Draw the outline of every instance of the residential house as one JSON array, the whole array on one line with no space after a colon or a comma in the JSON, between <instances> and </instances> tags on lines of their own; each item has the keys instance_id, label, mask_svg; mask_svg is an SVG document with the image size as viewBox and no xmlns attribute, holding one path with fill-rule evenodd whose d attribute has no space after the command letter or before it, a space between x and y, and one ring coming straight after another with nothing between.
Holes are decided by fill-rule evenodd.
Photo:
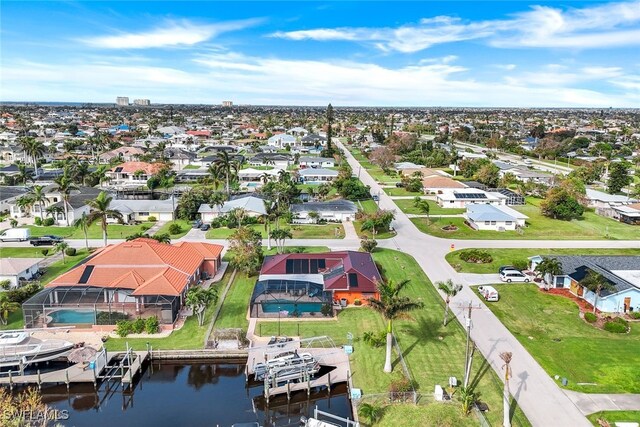
<instances>
[{"instance_id":1,"label":"residential house","mask_svg":"<svg viewBox=\"0 0 640 427\"><path fill-rule=\"evenodd\" d=\"M257 217L266 215L266 210L265 201L261 198L253 196L241 196L224 202L223 206L207 204L201 204L198 210L200 217L203 222L208 223L218 217L226 215L236 209L243 209L247 217Z\"/></svg>"},{"instance_id":2,"label":"residential house","mask_svg":"<svg viewBox=\"0 0 640 427\"><path fill-rule=\"evenodd\" d=\"M308 156L301 156L299 159L299 164L301 167L320 168L330 168L335 167L335 159L333 158L322 157Z\"/></svg>"},{"instance_id":3,"label":"residential house","mask_svg":"<svg viewBox=\"0 0 640 427\"><path fill-rule=\"evenodd\" d=\"M290 210L294 216L293 223L313 223L322 220L332 222L354 221L359 208L352 201L341 199L338 200L292 204ZM315 219L308 216L312 211L320 215Z\"/></svg>"},{"instance_id":4,"label":"residential house","mask_svg":"<svg viewBox=\"0 0 640 427\"><path fill-rule=\"evenodd\" d=\"M12 208L15 204L18 199L28 193L28 189L23 186L0 186L0 212L10 212Z\"/></svg>"},{"instance_id":5,"label":"residential house","mask_svg":"<svg viewBox=\"0 0 640 427\"><path fill-rule=\"evenodd\" d=\"M174 148L167 148L164 153L166 157L172 165L172 169L178 171L191 164L196 158L196 154L190 151L185 150L173 147Z\"/></svg>"},{"instance_id":6,"label":"residential house","mask_svg":"<svg viewBox=\"0 0 640 427\"><path fill-rule=\"evenodd\" d=\"M620 213L625 211L624 207L638 202L639 201L626 195L618 195L610 194L587 188L586 191L587 206L595 208L597 214L607 217L617 219L621 219ZM629 214L633 214L633 211L628 211Z\"/></svg>"},{"instance_id":7,"label":"residential house","mask_svg":"<svg viewBox=\"0 0 640 427\"><path fill-rule=\"evenodd\" d=\"M264 153L259 153L252 157L248 159L248 164L255 167L262 166L272 166L279 169L286 169L292 164L292 160L291 156L287 154L275 153L270 153L262 152Z\"/></svg>"},{"instance_id":8,"label":"residential house","mask_svg":"<svg viewBox=\"0 0 640 427\"><path fill-rule=\"evenodd\" d=\"M144 154L144 150L139 147L133 146L123 146L103 153L98 156L100 163L108 163L113 160L116 159L120 161L125 162L137 161L140 156Z\"/></svg>"},{"instance_id":9,"label":"residential house","mask_svg":"<svg viewBox=\"0 0 640 427\"><path fill-rule=\"evenodd\" d=\"M383 280L370 254L365 252L347 251L310 254L281 254L266 257L263 264L251 298L250 313L251 317L300 316L319 314L322 306L333 303L342 306L353 304L358 300L365 305L369 298L379 298L377 286Z\"/></svg>"},{"instance_id":10,"label":"residential house","mask_svg":"<svg viewBox=\"0 0 640 427\"><path fill-rule=\"evenodd\" d=\"M294 127L292 128L287 130L286 132L287 134L299 137L303 137L308 134L309 134L309 131L304 128L300 127Z\"/></svg>"},{"instance_id":11,"label":"residential house","mask_svg":"<svg viewBox=\"0 0 640 427\"><path fill-rule=\"evenodd\" d=\"M338 171L332 169L316 168L299 169L298 173L301 182L307 184L319 184L333 181L338 175Z\"/></svg>"},{"instance_id":12,"label":"residential house","mask_svg":"<svg viewBox=\"0 0 640 427\"><path fill-rule=\"evenodd\" d=\"M82 324L105 325L104 329L113 329L116 321L124 316L132 319L156 316L164 328L171 329L178 319L179 310L184 306L187 291L198 284L203 279L213 277L220 267L223 246L198 242L181 242L174 244L160 243L152 239L142 238L104 247L77 266L54 279L40 292L23 304L26 327L56 326L58 317L54 313L60 309L76 315Z\"/></svg>"},{"instance_id":13,"label":"residential house","mask_svg":"<svg viewBox=\"0 0 640 427\"><path fill-rule=\"evenodd\" d=\"M270 137L267 141L268 145L276 147L280 149L284 149L288 146L292 147L292 146L296 145L297 141L296 137L288 134L277 134Z\"/></svg>"},{"instance_id":14,"label":"residential house","mask_svg":"<svg viewBox=\"0 0 640 427\"><path fill-rule=\"evenodd\" d=\"M145 186L148 179L159 172L164 166L159 163L135 162L125 162L113 168L105 174L110 178L110 184L114 186Z\"/></svg>"},{"instance_id":15,"label":"residential house","mask_svg":"<svg viewBox=\"0 0 640 427\"><path fill-rule=\"evenodd\" d=\"M39 271L39 264L42 260L42 258L0 258L0 282L7 281L9 282L9 288L14 288L18 287L21 281L27 281L32 279Z\"/></svg>"},{"instance_id":16,"label":"residential house","mask_svg":"<svg viewBox=\"0 0 640 427\"><path fill-rule=\"evenodd\" d=\"M467 186L461 182L448 177L437 174L428 176L423 177L422 181L424 193L427 194L440 194L454 190L463 189Z\"/></svg>"},{"instance_id":17,"label":"residential house","mask_svg":"<svg viewBox=\"0 0 640 427\"><path fill-rule=\"evenodd\" d=\"M470 188L465 189L444 191L436 196L436 200L439 205L444 208L465 208L471 204L481 204L504 205L506 204L507 197L499 193L491 192L486 192L482 190Z\"/></svg>"},{"instance_id":18,"label":"residential house","mask_svg":"<svg viewBox=\"0 0 640 427\"><path fill-rule=\"evenodd\" d=\"M624 223L632 225L640 225L640 203L629 204L631 205L615 206L611 208L615 213L613 217Z\"/></svg>"},{"instance_id":19,"label":"residential house","mask_svg":"<svg viewBox=\"0 0 640 427\"><path fill-rule=\"evenodd\" d=\"M88 201L96 198L102 190L92 187L79 187L70 191L66 210L69 216L69 225L77 219L81 217L83 213L88 214L90 210L88 205ZM57 190L57 186L53 184L47 186L43 189L46 199L42 205L43 211L42 217L52 217L58 225L67 225L63 195ZM37 203L33 204L28 212L17 205L17 199L14 200L9 207L10 215L15 218L28 217L41 217L40 213L41 205Z\"/></svg>"},{"instance_id":20,"label":"residential house","mask_svg":"<svg viewBox=\"0 0 640 427\"><path fill-rule=\"evenodd\" d=\"M603 290L596 304L596 308L602 312L617 313L632 311L640 311L640 256L561 256L550 255L561 263L562 273L555 276L546 278L552 287L569 289L571 293L585 300L593 305L596 295L591 291L584 287L580 283L590 271L601 274L613 287L611 291ZM544 257L539 255L530 258L530 270L534 270Z\"/></svg>"},{"instance_id":21,"label":"residential house","mask_svg":"<svg viewBox=\"0 0 640 427\"><path fill-rule=\"evenodd\" d=\"M238 170L238 177L240 181L257 182L262 181L264 177L268 177L272 179L278 177L282 169L277 168L269 169L264 169L246 168Z\"/></svg>"},{"instance_id":22,"label":"residential house","mask_svg":"<svg viewBox=\"0 0 640 427\"><path fill-rule=\"evenodd\" d=\"M321 147L326 145L327 141L327 137L321 136L317 134L309 134L305 136L304 136L300 139L300 143L304 146L317 146Z\"/></svg>"},{"instance_id":23,"label":"residential house","mask_svg":"<svg viewBox=\"0 0 640 427\"><path fill-rule=\"evenodd\" d=\"M177 201L172 198L164 200L113 200L109 208L120 212L123 216L123 222L130 223L140 221L148 221L151 216L158 221L172 221L174 218L174 214ZM109 218L107 222L114 223L118 220L114 218Z\"/></svg>"},{"instance_id":24,"label":"residential house","mask_svg":"<svg viewBox=\"0 0 640 427\"><path fill-rule=\"evenodd\" d=\"M507 206L486 204L468 204L466 212L464 216L470 226L476 230L483 230L502 231L515 230L520 227L524 227L528 216L521 213Z\"/></svg>"}]
</instances>

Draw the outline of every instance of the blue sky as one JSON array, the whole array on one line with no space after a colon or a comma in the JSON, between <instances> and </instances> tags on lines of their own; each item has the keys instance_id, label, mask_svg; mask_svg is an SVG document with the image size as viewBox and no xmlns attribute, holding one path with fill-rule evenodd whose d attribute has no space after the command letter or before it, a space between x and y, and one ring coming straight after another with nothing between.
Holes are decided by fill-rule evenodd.
<instances>
[{"instance_id":1,"label":"blue sky","mask_svg":"<svg viewBox=\"0 0 640 427\"><path fill-rule=\"evenodd\" d=\"M1 100L10 101L114 102L116 96L151 99L152 103L194 103L217 104L226 99L239 104L324 105L429 106L584 107L640 107L640 0L617 2L488 2L466 1L444 2L192 2L58 2L4 1L0 4Z\"/></svg>"}]
</instances>

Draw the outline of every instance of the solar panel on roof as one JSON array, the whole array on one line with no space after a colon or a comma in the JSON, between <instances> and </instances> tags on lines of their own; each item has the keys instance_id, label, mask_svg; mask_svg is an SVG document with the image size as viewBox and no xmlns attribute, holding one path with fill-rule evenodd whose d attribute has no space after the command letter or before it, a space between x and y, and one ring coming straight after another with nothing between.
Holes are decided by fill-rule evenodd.
<instances>
[{"instance_id":1,"label":"solar panel on roof","mask_svg":"<svg viewBox=\"0 0 640 427\"><path fill-rule=\"evenodd\" d=\"M88 281L94 269L94 265L87 265L84 270L81 277L80 278L78 283L81 284L86 284Z\"/></svg>"},{"instance_id":2,"label":"solar panel on roof","mask_svg":"<svg viewBox=\"0 0 640 427\"><path fill-rule=\"evenodd\" d=\"M455 193L455 197L459 199L487 199L486 194L480 193Z\"/></svg>"}]
</instances>

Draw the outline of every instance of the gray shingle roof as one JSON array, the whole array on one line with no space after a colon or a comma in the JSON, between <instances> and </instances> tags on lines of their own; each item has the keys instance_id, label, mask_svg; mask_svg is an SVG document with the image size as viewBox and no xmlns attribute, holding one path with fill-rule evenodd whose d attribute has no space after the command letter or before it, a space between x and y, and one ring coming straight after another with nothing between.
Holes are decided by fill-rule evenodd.
<instances>
[{"instance_id":1,"label":"gray shingle roof","mask_svg":"<svg viewBox=\"0 0 640 427\"><path fill-rule=\"evenodd\" d=\"M606 296L624 291L633 288L638 288L638 284L633 284L611 272L613 271L628 270L640 270L640 256L554 256L562 265L563 273L577 281L583 280L590 269L600 274L613 284L616 289L614 292L602 291L602 296Z\"/></svg>"}]
</instances>

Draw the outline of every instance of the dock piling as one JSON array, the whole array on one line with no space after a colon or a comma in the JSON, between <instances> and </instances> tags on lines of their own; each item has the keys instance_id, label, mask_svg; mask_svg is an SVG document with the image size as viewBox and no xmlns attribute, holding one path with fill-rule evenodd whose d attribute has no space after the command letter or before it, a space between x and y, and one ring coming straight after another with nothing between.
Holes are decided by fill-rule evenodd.
<instances>
[{"instance_id":1,"label":"dock piling","mask_svg":"<svg viewBox=\"0 0 640 427\"><path fill-rule=\"evenodd\" d=\"M13 383L12 372L13 371L9 370L9 381L10 391L13 391Z\"/></svg>"},{"instance_id":2,"label":"dock piling","mask_svg":"<svg viewBox=\"0 0 640 427\"><path fill-rule=\"evenodd\" d=\"M68 394L70 390L70 386L69 375L68 370L65 370L65 382L67 389Z\"/></svg>"},{"instance_id":3,"label":"dock piling","mask_svg":"<svg viewBox=\"0 0 640 427\"><path fill-rule=\"evenodd\" d=\"M39 368L37 371L37 379L38 387L41 391L41 374Z\"/></svg>"}]
</instances>

